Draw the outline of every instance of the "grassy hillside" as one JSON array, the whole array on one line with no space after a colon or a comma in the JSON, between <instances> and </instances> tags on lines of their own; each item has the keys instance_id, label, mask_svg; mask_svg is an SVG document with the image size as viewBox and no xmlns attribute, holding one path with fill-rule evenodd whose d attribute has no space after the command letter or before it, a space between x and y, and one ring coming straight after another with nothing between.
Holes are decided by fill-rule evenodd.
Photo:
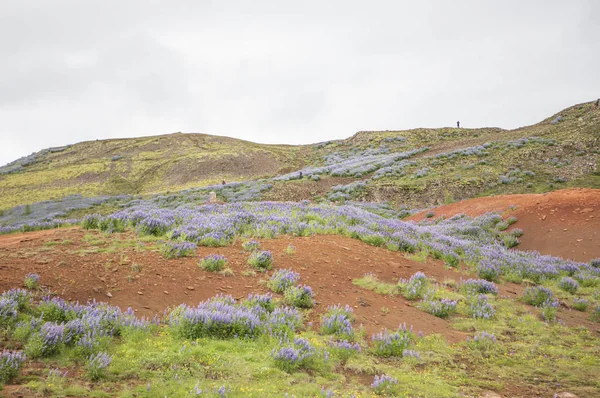
<instances>
[{"instance_id":1,"label":"grassy hillside","mask_svg":"<svg viewBox=\"0 0 600 398\"><path fill-rule=\"evenodd\" d=\"M71 194L81 194L85 196L152 193L220 183L222 179L240 181L275 175L301 166L303 148L280 145L263 145L235 139L201 134L177 134L138 138L89 141L59 148L53 148L36 153L0 168L0 209L12 207L16 205L51 199L58 199Z\"/></svg>"},{"instance_id":2,"label":"grassy hillside","mask_svg":"<svg viewBox=\"0 0 600 398\"><path fill-rule=\"evenodd\" d=\"M198 134L175 134L151 137L84 142L66 147L45 150L0 168L0 211L19 205L80 194L85 197L176 192L218 184L221 180L249 182L261 180L268 182L269 187L257 191L252 200L326 200L337 201L360 200L392 203L397 206L424 207L471 197L504 193L544 192L567 187L600 188L600 109L592 103L584 103L564 110L534 125L512 130L495 128L463 129L451 128L396 131L360 132L347 139L302 146L262 145L230 138ZM254 188L236 186L235 190L248 191ZM228 202L231 196L225 192L221 199ZM248 195L235 196L248 199Z\"/></svg>"}]
</instances>

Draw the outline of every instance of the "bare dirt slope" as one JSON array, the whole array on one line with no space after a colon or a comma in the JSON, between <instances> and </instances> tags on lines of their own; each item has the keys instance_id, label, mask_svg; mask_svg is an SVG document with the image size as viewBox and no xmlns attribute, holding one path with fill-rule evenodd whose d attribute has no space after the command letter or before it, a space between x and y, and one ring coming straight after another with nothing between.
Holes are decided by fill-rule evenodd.
<instances>
[{"instance_id":1,"label":"bare dirt slope","mask_svg":"<svg viewBox=\"0 0 600 398\"><path fill-rule=\"evenodd\" d=\"M462 213L472 216L476 216L489 212L497 211L506 216L514 216L519 219L511 228L521 228L525 233L520 239L521 243L516 247L521 250L535 250L541 253L586 262L594 258L600 258L600 190L588 189L568 189L542 194L504 195L471 199L443 206L433 209L435 217L443 215L449 217ZM414 221L422 221L428 211L424 211L409 218Z\"/></svg>"},{"instance_id":2,"label":"bare dirt slope","mask_svg":"<svg viewBox=\"0 0 600 398\"><path fill-rule=\"evenodd\" d=\"M245 298L249 293L266 293L265 274L248 275L247 253L243 252L240 241L231 247L217 248L199 247L194 257L170 260L165 259L156 251L136 246L136 237L129 233L110 235L73 228L14 235L0 236L0 291L22 286L26 273L39 273L43 285L63 298L83 302L90 300L105 301L122 308L133 307L138 315L153 316L182 303L193 305L221 293L230 294L237 299ZM398 296L386 296L355 286L351 281L371 272L382 281L392 283L421 271L441 283L448 279L458 282L470 275L445 268L440 261L428 259L424 264L407 258L401 253L367 245L357 240L338 236L319 236L298 238L282 237L277 239L260 241L263 249L272 251L274 258L274 268L291 268L301 274L301 283L311 286L316 294L317 304L309 319L318 327L321 314L331 305L340 303L353 306L358 324L362 324L369 335L385 328L394 329L404 322L425 334L441 333L450 342L464 340L468 334L453 329L449 321L435 317L416 308L415 303ZM198 258L210 254L221 254L227 257L234 276L224 276L197 268ZM583 325L593 330L598 327L576 311L561 310L559 318L569 325ZM499 285L501 296L520 297L523 287L504 282ZM288 255L284 251L290 243L296 247L296 254Z\"/></svg>"}]
</instances>

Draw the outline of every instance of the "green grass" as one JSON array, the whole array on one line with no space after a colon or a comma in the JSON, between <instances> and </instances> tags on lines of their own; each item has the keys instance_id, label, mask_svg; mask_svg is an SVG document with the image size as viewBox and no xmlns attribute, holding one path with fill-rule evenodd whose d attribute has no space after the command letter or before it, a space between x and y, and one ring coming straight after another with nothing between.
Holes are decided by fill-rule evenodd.
<instances>
[{"instance_id":1,"label":"green grass","mask_svg":"<svg viewBox=\"0 0 600 398\"><path fill-rule=\"evenodd\" d=\"M334 391L336 396L372 397L371 383L375 375L387 374L399 380L393 389L396 396L440 397L480 396L484 391L496 391L506 395L549 396L557 392L568 391L581 396L594 396L600 393L600 385L596 376L600 371L600 337L586 330L542 321L539 312L517 300L492 296L487 299L497 311L491 320L470 318L467 297L454 283L440 284L433 280L429 294L434 299L446 298L459 301L456 311L446 321L453 328L471 338L477 332L493 333L498 341L486 347L462 340L452 345L439 334L415 338L408 348L419 353L420 358L379 358L370 351L371 339L360 331L354 338L362 347L361 353L342 359L333 353L328 361L314 364L308 369L280 370L271 356L271 352L279 347L279 338L264 336L253 339L222 340L213 338L190 340L181 337L167 325L161 325L147 332L125 332L121 337L103 342L103 348L114 358L104 377L93 383L85 374L85 359L72 348L62 346L56 354L29 364L30 371L17 381L32 394L36 393L51 396L143 397L186 396L196 387L209 392L207 396L218 396L213 392L224 385L228 390L227 397L280 397L286 395L319 397L322 391ZM559 290L556 279L543 282L561 301L570 302L575 296L590 300L590 307L597 305L597 287L580 287L576 295ZM399 295L398 284L383 283L371 274L352 281L356 286L387 295ZM307 325L295 335L307 338L317 349L327 348L327 341L332 337L317 332ZM11 329L0 329L7 347L19 347ZM50 375L47 369L69 370L70 377L64 378ZM103 237L87 234L85 240L92 241ZM21 314L19 320L30 319L27 312ZM104 242L109 248L115 242ZM129 245L129 240L116 242ZM128 261L122 256L121 263ZM384 309L391 315L391 309Z\"/></svg>"}]
</instances>

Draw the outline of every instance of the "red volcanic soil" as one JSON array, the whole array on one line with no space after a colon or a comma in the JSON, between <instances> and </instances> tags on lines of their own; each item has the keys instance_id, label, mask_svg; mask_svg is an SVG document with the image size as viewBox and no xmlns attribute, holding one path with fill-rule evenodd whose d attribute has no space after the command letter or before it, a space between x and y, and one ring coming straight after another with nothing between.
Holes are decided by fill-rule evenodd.
<instances>
[{"instance_id":1,"label":"red volcanic soil","mask_svg":"<svg viewBox=\"0 0 600 398\"><path fill-rule=\"evenodd\" d=\"M237 299L245 298L251 293L266 293L266 275L259 272L254 275L243 275L252 269L246 264L249 255L242 250L241 240L228 247L217 248L199 247L194 257L167 260L150 247L152 243L138 243L133 233L106 235L98 232L71 228L0 236L0 292L23 285L24 276L28 273L37 273L44 288L68 300L85 302L89 300L106 301L123 309L132 307L138 316L153 316L182 303L195 305L220 293L230 294ZM354 308L357 324L362 324L369 335L385 328L394 330L402 323L414 326L414 330L427 334L441 333L450 343L464 340L468 334L453 329L449 322L421 311L411 302L400 296L386 296L353 285L352 280L371 272L383 282L395 283L401 278L408 278L419 270L441 283L447 280L459 281L470 276L456 270L446 269L441 261L430 259L423 263L408 259L401 253L371 246L354 239L338 236L317 236L313 237L285 237L269 240L260 240L263 250L271 250L274 258L274 269L291 268L301 274L301 283L311 286L316 294L317 304L308 319L318 326L321 314L332 304L348 304ZM235 275L226 276L202 270L197 266L199 258L209 254L220 254L226 256ZM560 310L559 317L568 325L584 325L592 330L598 328L578 312ZM523 288L510 282L498 285L501 296L520 297ZM290 243L296 247L296 253L292 255L283 253Z\"/></svg>"},{"instance_id":2,"label":"red volcanic soil","mask_svg":"<svg viewBox=\"0 0 600 398\"><path fill-rule=\"evenodd\" d=\"M600 190L588 189L566 189L543 194L524 194L495 196L471 199L432 209L436 217L443 215L449 217L462 213L472 216L478 216L488 212L498 211L505 217L514 216L519 220L511 228L520 228L526 233L519 239L521 243L516 247L521 250L535 250L541 253L584 262L600 257ZM418 221L423 220L428 210L409 217L409 220ZM511 206L517 206L516 210L511 210Z\"/></svg>"},{"instance_id":3,"label":"red volcanic soil","mask_svg":"<svg viewBox=\"0 0 600 398\"><path fill-rule=\"evenodd\" d=\"M157 251L136 249L132 244L136 237L131 233L108 235L73 228L14 235L0 236L0 291L22 286L26 273L38 273L41 277L40 282L63 298L83 302L90 300L107 301L124 309L131 307L140 315L162 314L164 309L184 303L194 305L219 293L230 294L237 299L244 298L251 293L264 293L268 291L264 284L265 275L243 276L244 271L251 270L247 264L248 253L243 252L240 241L230 247L216 248L199 247L196 252L198 256L180 259L165 260ZM407 259L400 253L369 246L357 240L336 236L319 236L302 238L283 237L278 239L260 241L263 249L273 251L274 268L291 268L300 273L301 283L311 286L316 294L317 305L309 318L316 324L328 305L340 303L353 306L358 324L363 324L368 333L374 333L384 328L395 329L403 322L426 334L441 333L451 341L462 340L467 335L452 329L447 321L425 313L401 297L382 295L353 285L352 280L371 272L384 282L395 283L400 277L407 278L419 270L441 282L446 278L459 282L461 275L456 271L445 269L441 262L432 259L423 264ZM235 276L224 276L197 268L198 258L210 254L221 254L227 257ZM119 242L124 246L113 253L98 253ZM292 255L285 254L284 250L290 243L296 247L296 253ZM512 286L508 289L507 295L516 294L518 287ZM90 243L90 237L103 241ZM52 244L67 241L67 244Z\"/></svg>"}]
</instances>

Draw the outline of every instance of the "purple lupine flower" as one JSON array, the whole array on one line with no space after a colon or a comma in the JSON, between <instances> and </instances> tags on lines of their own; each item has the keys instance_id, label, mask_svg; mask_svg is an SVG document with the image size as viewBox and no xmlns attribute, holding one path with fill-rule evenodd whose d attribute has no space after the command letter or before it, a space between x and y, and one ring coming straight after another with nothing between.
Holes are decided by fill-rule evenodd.
<instances>
[{"instance_id":1,"label":"purple lupine flower","mask_svg":"<svg viewBox=\"0 0 600 398\"><path fill-rule=\"evenodd\" d=\"M488 301L488 297L484 294L481 294L477 296L470 299L469 308L470 313L473 318L490 319L494 316L495 312L494 308L492 306Z\"/></svg>"},{"instance_id":2,"label":"purple lupine flower","mask_svg":"<svg viewBox=\"0 0 600 398\"><path fill-rule=\"evenodd\" d=\"M465 290L468 295L475 294L483 294L490 293L495 295L498 294L498 290L494 282L491 282L484 279L469 279L463 282L459 285Z\"/></svg>"},{"instance_id":3,"label":"purple lupine flower","mask_svg":"<svg viewBox=\"0 0 600 398\"><path fill-rule=\"evenodd\" d=\"M425 299L422 303L422 308L427 312L435 316L442 318L446 318L452 313L456 310L457 301L443 298L438 300L432 299Z\"/></svg>"},{"instance_id":4,"label":"purple lupine flower","mask_svg":"<svg viewBox=\"0 0 600 398\"><path fill-rule=\"evenodd\" d=\"M296 307L301 308L313 308L314 304L312 289L311 287L304 285L300 286L294 286L290 287L285 291L284 296L287 303Z\"/></svg>"},{"instance_id":5,"label":"purple lupine flower","mask_svg":"<svg viewBox=\"0 0 600 398\"><path fill-rule=\"evenodd\" d=\"M11 323L17 318L18 310L18 303L13 299L9 297L5 296L0 296L0 326L6 326Z\"/></svg>"},{"instance_id":6,"label":"purple lupine flower","mask_svg":"<svg viewBox=\"0 0 600 398\"><path fill-rule=\"evenodd\" d=\"M270 251L254 251L250 256L247 263L258 269L264 271L271 269L273 261L273 257Z\"/></svg>"},{"instance_id":7,"label":"purple lupine flower","mask_svg":"<svg viewBox=\"0 0 600 398\"><path fill-rule=\"evenodd\" d=\"M28 289L32 289L32 290L37 288L39 279L41 277L37 274L33 273L29 273L25 276L24 280L24 284Z\"/></svg>"},{"instance_id":8,"label":"purple lupine flower","mask_svg":"<svg viewBox=\"0 0 600 398\"><path fill-rule=\"evenodd\" d=\"M579 283L574 279L570 277L563 277L559 282L558 284L559 288L563 290L572 294L576 292L577 291L579 287Z\"/></svg>"},{"instance_id":9,"label":"purple lupine flower","mask_svg":"<svg viewBox=\"0 0 600 398\"><path fill-rule=\"evenodd\" d=\"M300 274L290 269L279 269L272 275L267 283L267 287L268 287L273 291L277 293L282 293L288 288L294 285L300 278Z\"/></svg>"},{"instance_id":10,"label":"purple lupine flower","mask_svg":"<svg viewBox=\"0 0 600 398\"><path fill-rule=\"evenodd\" d=\"M393 385L397 384L398 380L392 377L385 374L381 374L383 375L375 375L373 383L372 382L371 387L377 391L377 393L382 393Z\"/></svg>"},{"instance_id":11,"label":"purple lupine flower","mask_svg":"<svg viewBox=\"0 0 600 398\"><path fill-rule=\"evenodd\" d=\"M17 375L24 361L27 359L25 354L20 351L11 351L4 349L0 354L0 385L8 382Z\"/></svg>"},{"instance_id":12,"label":"purple lupine flower","mask_svg":"<svg viewBox=\"0 0 600 398\"><path fill-rule=\"evenodd\" d=\"M405 297L410 300L421 298L424 296L429 285L429 281L424 273L419 271L411 276L408 280L400 280L399 283L402 288L402 292Z\"/></svg>"},{"instance_id":13,"label":"purple lupine flower","mask_svg":"<svg viewBox=\"0 0 600 398\"><path fill-rule=\"evenodd\" d=\"M111 356L104 352L99 352L98 354L90 356L88 364L88 374L92 380L96 380L100 378L104 375L106 370L112 362L112 356Z\"/></svg>"},{"instance_id":14,"label":"purple lupine flower","mask_svg":"<svg viewBox=\"0 0 600 398\"><path fill-rule=\"evenodd\" d=\"M191 242L174 242L170 241L162 244L160 251L163 256L168 259L178 258L190 256L194 254L196 248L196 244Z\"/></svg>"},{"instance_id":15,"label":"purple lupine flower","mask_svg":"<svg viewBox=\"0 0 600 398\"><path fill-rule=\"evenodd\" d=\"M242 247L245 251L252 252L259 249L260 248L260 244L258 241L254 240L249 240L251 241L247 241L242 244Z\"/></svg>"},{"instance_id":16,"label":"purple lupine flower","mask_svg":"<svg viewBox=\"0 0 600 398\"><path fill-rule=\"evenodd\" d=\"M200 259L200 267L207 271L220 271L224 268L228 261L225 256L212 254Z\"/></svg>"},{"instance_id":17,"label":"purple lupine flower","mask_svg":"<svg viewBox=\"0 0 600 398\"><path fill-rule=\"evenodd\" d=\"M372 336L373 347L373 351L377 356L386 357L396 356L400 357L405 349L407 349L410 344L414 339L414 335L411 328L408 330L405 323L395 332L389 332L387 329Z\"/></svg>"},{"instance_id":18,"label":"purple lupine flower","mask_svg":"<svg viewBox=\"0 0 600 398\"><path fill-rule=\"evenodd\" d=\"M536 306L541 306L550 299L554 298L552 291L546 287L540 286L530 287L526 288L523 294L523 298L526 303Z\"/></svg>"}]
</instances>

